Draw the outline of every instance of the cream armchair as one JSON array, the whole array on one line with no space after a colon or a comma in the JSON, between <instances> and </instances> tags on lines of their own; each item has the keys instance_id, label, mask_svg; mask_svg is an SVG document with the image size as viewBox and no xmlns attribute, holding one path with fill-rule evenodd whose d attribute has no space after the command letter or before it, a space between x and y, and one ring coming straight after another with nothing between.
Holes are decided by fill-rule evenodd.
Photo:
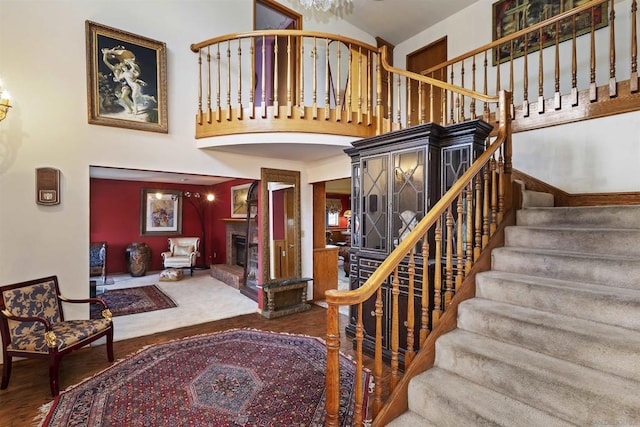
<instances>
[{"instance_id":1,"label":"cream armchair","mask_svg":"<svg viewBox=\"0 0 640 427\"><path fill-rule=\"evenodd\" d=\"M197 256L199 256L199 245L200 239L196 237L183 237L179 238L168 238L169 247L169 251L163 252L161 254L163 261L164 268L190 268L190 274L193 275L193 269L196 263Z\"/></svg>"}]
</instances>

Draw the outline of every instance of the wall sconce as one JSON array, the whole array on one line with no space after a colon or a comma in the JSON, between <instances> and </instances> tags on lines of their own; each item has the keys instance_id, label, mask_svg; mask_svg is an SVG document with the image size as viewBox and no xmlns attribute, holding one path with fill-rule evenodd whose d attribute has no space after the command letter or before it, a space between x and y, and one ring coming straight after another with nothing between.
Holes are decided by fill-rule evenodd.
<instances>
[{"instance_id":1,"label":"wall sconce","mask_svg":"<svg viewBox=\"0 0 640 427\"><path fill-rule=\"evenodd\" d=\"M8 112L11 107L10 102L10 95L8 91L4 89L1 80L0 83L0 121L4 120L6 117Z\"/></svg>"}]
</instances>

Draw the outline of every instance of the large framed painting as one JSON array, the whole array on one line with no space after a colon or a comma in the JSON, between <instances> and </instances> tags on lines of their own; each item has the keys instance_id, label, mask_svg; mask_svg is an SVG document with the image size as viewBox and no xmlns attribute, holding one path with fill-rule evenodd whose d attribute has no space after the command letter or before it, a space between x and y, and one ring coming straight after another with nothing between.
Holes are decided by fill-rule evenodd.
<instances>
[{"instance_id":1,"label":"large framed painting","mask_svg":"<svg viewBox=\"0 0 640 427\"><path fill-rule=\"evenodd\" d=\"M501 0L494 3L492 7L493 15L493 41L532 26L547 19L589 2L591 0ZM593 17L595 30L608 25L608 1L593 8ZM592 16L591 10L587 10L576 17L576 36L590 32ZM494 49L493 60L493 65L510 60L510 44L506 43L498 48ZM573 21L568 19L559 23L559 41L564 41L571 38L573 34ZM556 27L552 25L542 29L542 36L543 48L555 44L556 34ZM536 32L527 36L527 51L530 53L538 50L540 45L540 32ZM525 48L525 37L520 37L513 41L513 58L523 56Z\"/></svg>"},{"instance_id":2,"label":"large framed painting","mask_svg":"<svg viewBox=\"0 0 640 427\"><path fill-rule=\"evenodd\" d=\"M92 22L86 20L87 81L88 122L94 124L165 133L168 132L166 65L166 47L165 43Z\"/></svg>"},{"instance_id":3,"label":"large framed painting","mask_svg":"<svg viewBox=\"0 0 640 427\"><path fill-rule=\"evenodd\" d=\"M244 185L231 186L231 218L246 218L247 214L247 201L248 191L251 184L242 184Z\"/></svg>"},{"instance_id":4,"label":"large framed painting","mask_svg":"<svg viewBox=\"0 0 640 427\"><path fill-rule=\"evenodd\" d=\"M182 234L182 192L177 190L167 190L142 188L141 192L141 201L140 236L173 236Z\"/></svg>"}]
</instances>

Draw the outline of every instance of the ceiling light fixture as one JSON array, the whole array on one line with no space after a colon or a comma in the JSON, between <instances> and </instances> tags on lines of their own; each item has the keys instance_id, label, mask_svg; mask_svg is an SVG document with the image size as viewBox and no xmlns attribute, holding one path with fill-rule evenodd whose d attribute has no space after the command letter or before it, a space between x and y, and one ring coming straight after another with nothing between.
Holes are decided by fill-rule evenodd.
<instances>
[{"instance_id":1,"label":"ceiling light fixture","mask_svg":"<svg viewBox=\"0 0 640 427\"><path fill-rule=\"evenodd\" d=\"M8 112L11 107L10 102L10 97L9 92L3 89L3 86L1 80L0 82L0 121L4 120L5 119Z\"/></svg>"},{"instance_id":2,"label":"ceiling light fixture","mask_svg":"<svg viewBox=\"0 0 640 427\"><path fill-rule=\"evenodd\" d=\"M352 0L299 0L299 3L304 7L308 9L314 8L319 11L326 12L331 9L335 9L340 8L348 4L352 3Z\"/></svg>"}]
</instances>

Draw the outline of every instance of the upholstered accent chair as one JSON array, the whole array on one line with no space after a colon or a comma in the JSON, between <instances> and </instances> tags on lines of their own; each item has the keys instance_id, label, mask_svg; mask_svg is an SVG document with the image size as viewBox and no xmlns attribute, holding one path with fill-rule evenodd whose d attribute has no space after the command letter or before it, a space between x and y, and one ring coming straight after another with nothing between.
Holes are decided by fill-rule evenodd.
<instances>
[{"instance_id":1,"label":"upholstered accent chair","mask_svg":"<svg viewBox=\"0 0 640 427\"><path fill-rule=\"evenodd\" d=\"M193 270L196 263L197 256L199 256L199 246L200 238L194 237L183 237L179 238L168 238L169 251L162 252L163 264L165 269L170 268L189 268L191 277L193 274Z\"/></svg>"},{"instance_id":2,"label":"upholstered accent chair","mask_svg":"<svg viewBox=\"0 0 640 427\"><path fill-rule=\"evenodd\" d=\"M90 260L90 276L101 276L102 282L106 283L107 272L106 265L106 260L107 242L91 242L89 250Z\"/></svg>"},{"instance_id":3,"label":"upholstered accent chair","mask_svg":"<svg viewBox=\"0 0 640 427\"><path fill-rule=\"evenodd\" d=\"M2 339L3 357L3 369L0 389L7 389L10 377L13 357L39 358L49 361L50 388L53 396L57 396L59 392L58 372L60 359L65 355L106 335L108 360L113 362L113 326L110 312L105 302L99 298L79 299L70 299L60 295L57 276L43 278L0 287L0 331ZM101 305L103 318L92 320L71 320L65 321L61 302L72 303L96 303Z\"/></svg>"}]
</instances>

